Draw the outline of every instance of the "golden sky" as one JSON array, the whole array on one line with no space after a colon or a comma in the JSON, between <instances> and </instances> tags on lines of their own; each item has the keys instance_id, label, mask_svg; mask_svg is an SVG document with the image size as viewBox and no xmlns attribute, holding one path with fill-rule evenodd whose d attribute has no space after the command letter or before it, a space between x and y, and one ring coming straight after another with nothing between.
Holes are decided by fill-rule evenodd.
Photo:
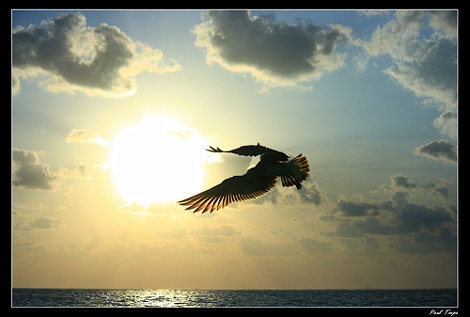
<instances>
[{"instance_id":1,"label":"golden sky","mask_svg":"<svg viewBox=\"0 0 470 317\"><path fill-rule=\"evenodd\" d=\"M279 289L398 288L444 288L457 286L457 11L208 11L12 11L12 264L13 287L62 288ZM231 154L212 154L204 150L210 145L227 150L257 142L295 157L301 152L309 159L310 175L301 191L279 186L259 199L232 204L214 213L190 213L175 202L243 173L257 160Z\"/></svg>"}]
</instances>

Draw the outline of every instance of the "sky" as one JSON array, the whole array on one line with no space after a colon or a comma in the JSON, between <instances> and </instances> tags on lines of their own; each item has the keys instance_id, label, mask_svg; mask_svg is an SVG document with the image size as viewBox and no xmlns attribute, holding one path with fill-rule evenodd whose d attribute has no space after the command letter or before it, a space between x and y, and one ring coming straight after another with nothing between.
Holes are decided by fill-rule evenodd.
<instances>
[{"instance_id":1,"label":"sky","mask_svg":"<svg viewBox=\"0 0 470 317\"><path fill-rule=\"evenodd\" d=\"M36 11L12 11L12 287L59 288L263 289L457 288L458 198L457 11L296 10L206 11L201 10L109 11ZM280 186L258 199L233 204L212 213L192 213L176 203L235 175L243 175L257 160L230 154L206 153L209 144L226 150L257 143L295 156L301 153L308 158L311 172L301 191Z\"/></svg>"}]
</instances>

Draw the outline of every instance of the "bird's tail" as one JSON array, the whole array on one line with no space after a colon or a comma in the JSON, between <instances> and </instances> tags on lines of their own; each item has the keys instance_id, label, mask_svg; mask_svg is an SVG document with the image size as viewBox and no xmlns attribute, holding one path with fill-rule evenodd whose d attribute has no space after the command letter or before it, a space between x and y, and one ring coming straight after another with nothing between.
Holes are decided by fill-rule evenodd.
<instances>
[{"instance_id":1,"label":"bird's tail","mask_svg":"<svg viewBox=\"0 0 470 317\"><path fill-rule=\"evenodd\" d=\"M286 175L281 176L281 182L284 187L289 187L295 185L299 191L302 187L301 182L305 181L309 175L308 172L310 171L308 161L306 157L300 154L287 163L286 171Z\"/></svg>"}]
</instances>

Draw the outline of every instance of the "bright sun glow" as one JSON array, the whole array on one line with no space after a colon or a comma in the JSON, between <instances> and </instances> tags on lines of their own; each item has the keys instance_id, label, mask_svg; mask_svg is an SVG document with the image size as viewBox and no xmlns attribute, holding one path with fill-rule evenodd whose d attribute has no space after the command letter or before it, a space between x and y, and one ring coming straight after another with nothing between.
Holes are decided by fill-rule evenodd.
<instances>
[{"instance_id":1,"label":"bright sun glow","mask_svg":"<svg viewBox=\"0 0 470 317\"><path fill-rule=\"evenodd\" d=\"M204 170L202 164L216 162L221 158L204 150L210 144L193 129L186 127L176 119L163 115L148 115L137 125L126 127L120 130L113 143L111 153L111 168L114 182L121 196L130 203L135 202L142 206L147 206L152 203L175 201L196 194L203 189Z\"/></svg>"}]
</instances>

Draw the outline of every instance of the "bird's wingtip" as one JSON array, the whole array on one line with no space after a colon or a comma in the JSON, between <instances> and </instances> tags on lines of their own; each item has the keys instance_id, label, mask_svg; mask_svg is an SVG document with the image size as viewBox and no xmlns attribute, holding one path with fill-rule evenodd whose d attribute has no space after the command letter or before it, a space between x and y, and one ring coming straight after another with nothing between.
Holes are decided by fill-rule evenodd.
<instances>
[{"instance_id":1,"label":"bird's wingtip","mask_svg":"<svg viewBox=\"0 0 470 317\"><path fill-rule=\"evenodd\" d=\"M210 145L208 150L207 148L206 151L213 152L225 152L219 148L220 147L215 148L211 146Z\"/></svg>"}]
</instances>

